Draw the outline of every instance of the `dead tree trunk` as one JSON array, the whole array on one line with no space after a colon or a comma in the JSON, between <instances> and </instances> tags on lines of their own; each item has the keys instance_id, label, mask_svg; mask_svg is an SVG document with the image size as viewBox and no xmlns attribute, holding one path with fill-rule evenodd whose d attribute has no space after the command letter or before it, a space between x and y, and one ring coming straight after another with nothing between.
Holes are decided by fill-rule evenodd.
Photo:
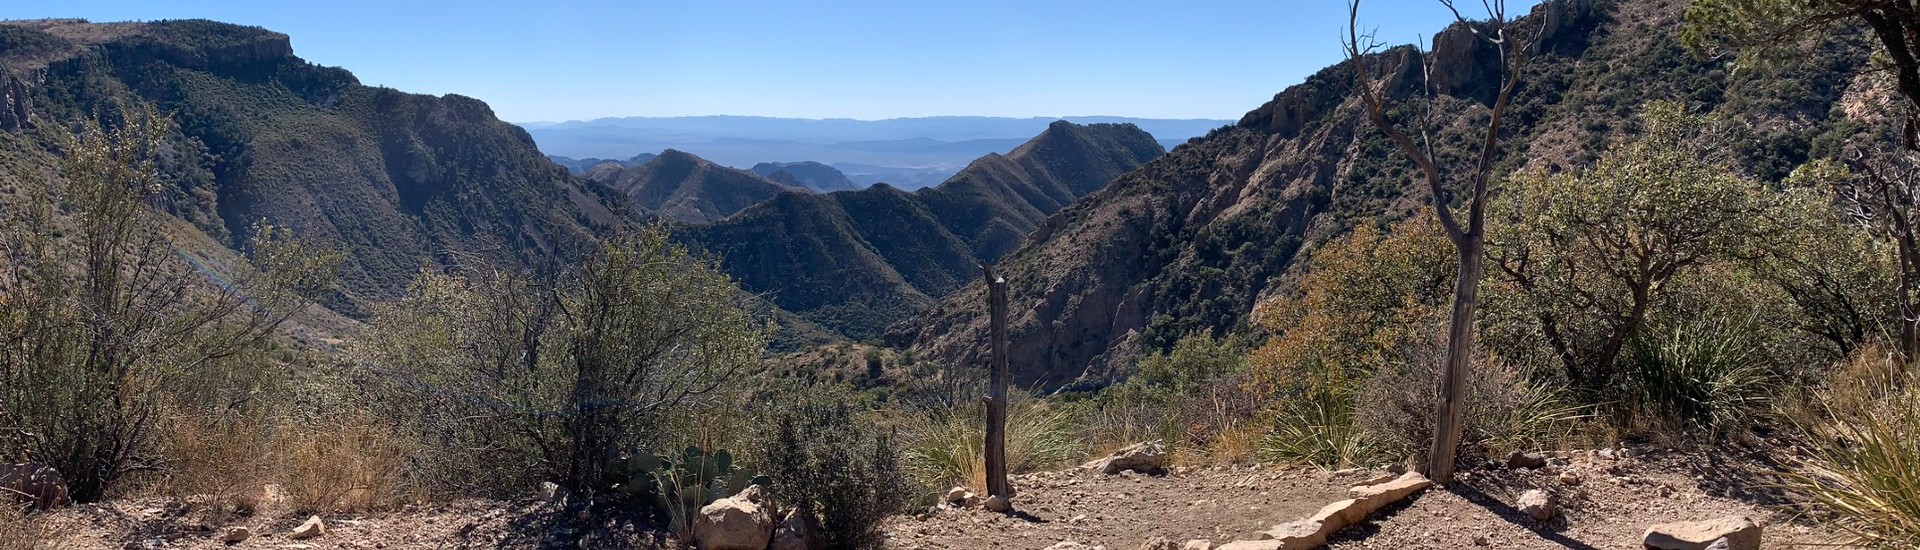
<instances>
[{"instance_id":1,"label":"dead tree trunk","mask_svg":"<svg viewBox=\"0 0 1920 550\"><path fill-rule=\"evenodd\" d=\"M1522 36L1511 34L1504 0L1487 0L1488 20L1481 23L1468 22L1451 0L1438 0L1476 36L1491 43L1500 54L1502 81L1492 105L1477 162L1470 167L1441 167L1433 154L1431 141L1436 125L1430 88L1420 97L1429 102L1414 118L1412 131L1404 130L1388 120L1389 82L1370 65L1379 59L1382 45L1371 33L1362 33L1358 22L1359 0L1350 0L1350 17L1344 45L1355 73L1355 91L1362 101L1369 121L1415 162L1426 184L1429 200L1443 229L1458 253L1459 264L1449 325L1446 364L1439 380L1433 442L1424 473L1437 483L1450 483L1462 429L1464 401L1473 347L1473 324L1484 259L1485 213L1504 114L1518 82L1526 45ZM1432 74L1425 53L1417 50L1408 59L1421 65L1423 76ZM1456 186L1464 184L1464 200L1456 201ZM1454 215L1457 201L1466 214L1465 221Z\"/></svg>"},{"instance_id":2,"label":"dead tree trunk","mask_svg":"<svg viewBox=\"0 0 1920 550\"><path fill-rule=\"evenodd\" d=\"M985 438L985 466L988 495L1011 499L1013 494L1008 482L1005 443L1006 416L1008 397L1007 330L1007 297L1006 280L996 275L991 266L981 266L988 287L991 348L989 363L989 393L987 401L987 426Z\"/></svg>"}]
</instances>

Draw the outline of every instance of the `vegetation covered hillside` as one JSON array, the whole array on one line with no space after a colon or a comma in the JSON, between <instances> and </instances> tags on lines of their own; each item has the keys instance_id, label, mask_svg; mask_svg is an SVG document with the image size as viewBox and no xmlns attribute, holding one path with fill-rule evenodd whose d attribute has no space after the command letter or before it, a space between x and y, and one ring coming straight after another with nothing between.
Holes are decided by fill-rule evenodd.
<instances>
[{"instance_id":1,"label":"vegetation covered hillside","mask_svg":"<svg viewBox=\"0 0 1920 550\"><path fill-rule=\"evenodd\" d=\"M1190 142L1048 219L1037 235L1002 261L1011 285L1011 348L1017 380L1055 387L1075 380L1110 381L1143 353L1165 349L1191 332L1217 337L1250 329L1256 302L1285 292L1316 246L1359 225L1385 226L1412 213L1424 200L1412 164L1366 122L1352 91L1353 69L1346 62L1323 70L1247 114L1239 123ZM1740 138L1730 154L1740 168L1773 182L1809 158L1837 156L1842 142L1863 127L1841 99L1866 85L1868 51L1864 35L1844 33L1812 38L1816 52L1736 73L1727 59L1695 57L1679 41L1685 2L1674 0L1599 1L1561 0L1541 4L1520 25L1539 32L1507 120L1508 153L1498 158L1498 174L1525 167L1560 169L1588 164L1627 128L1633 115L1652 99L1679 99L1687 109L1740 121ZM1435 113L1442 121L1432 143L1441 159L1463 159L1474 151L1475 127L1486 118L1498 64L1493 50L1456 24L1433 38ZM887 341L951 364L978 364L986 348L983 287L976 283L952 295L925 316L893 327ZM1422 89L1421 71L1402 48L1380 54L1395 97L1410 97ZM1415 115L1405 108L1395 118Z\"/></svg>"},{"instance_id":2,"label":"vegetation covered hillside","mask_svg":"<svg viewBox=\"0 0 1920 550\"><path fill-rule=\"evenodd\" d=\"M664 218L689 223L706 223L724 218L784 192L810 192L807 188L792 184L778 183L751 172L717 165L689 153L669 149L636 166L628 167L612 163L603 163L589 170L584 177L630 196L636 204Z\"/></svg>"},{"instance_id":3,"label":"vegetation covered hillside","mask_svg":"<svg viewBox=\"0 0 1920 550\"><path fill-rule=\"evenodd\" d=\"M1007 155L984 156L941 185L910 193L885 185L821 195L786 193L711 225L686 227L680 234L685 241L713 253L746 290L764 295L779 307L854 339L874 339L889 325L925 310L941 297L979 276L978 263L991 261L1029 235L1046 216L1163 153L1150 135L1131 125L1099 124L1083 126L1061 121Z\"/></svg>"},{"instance_id":4,"label":"vegetation covered hillside","mask_svg":"<svg viewBox=\"0 0 1920 550\"><path fill-rule=\"evenodd\" d=\"M489 258L529 261L548 253L578 248L627 216L623 198L603 188L574 178L542 156L524 130L497 120L484 102L456 95L433 97L362 85L346 70L314 65L294 56L287 36L257 28L198 20L96 24L68 20L0 22L0 58L10 83L9 107L55 127L83 120L114 121L133 105L150 104L171 115L177 125L167 134L168 156L160 166L165 208L232 248L252 239L249 228L261 219L348 250L335 307L353 309L369 300L396 297L424 263L447 260L447 251L470 251ZM53 147L43 138L7 142L23 147Z\"/></svg>"}]
</instances>

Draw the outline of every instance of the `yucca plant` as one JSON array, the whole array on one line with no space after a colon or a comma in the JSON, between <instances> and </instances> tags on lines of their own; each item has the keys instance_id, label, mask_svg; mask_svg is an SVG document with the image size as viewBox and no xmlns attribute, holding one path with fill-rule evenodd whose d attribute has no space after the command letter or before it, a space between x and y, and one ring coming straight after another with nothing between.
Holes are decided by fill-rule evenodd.
<instances>
[{"instance_id":1,"label":"yucca plant","mask_svg":"<svg viewBox=\"0 0 1920 550\"><path fill-rule=\"evenodd\" d=\"M924 484L934 487L962 485L978 490L985 490L984 458L985 416L983 407L963 405L957 407L925 410L910 415L904 420L902 434L906 440L904 457L907 470ZM1010 475L1058 466L1082 457L1085 450L1079 440L1070 414L1043 401L1016 398L1009 408L1006 435L1007 464Z\"/></svg>"},{"instance_id":2,"label":"yucca plant","mask_svg":"<svg viewBox=\"0 0 1920 550\"><path fill-rule=\"evenodd\" d=\"M1807 430L1816 442L1816 451L1807 473L1789 476L1794 485L1817 506L1834 514L1833 520L1855 540L1844 541L1875 548L1920 548L1920 375L1909 374L1879 384L1881 399L1864 404L1832 399L1838 392L1830 390L1820 397L1829 407L1826 421Z\"/></svg>"},{"instance_id":3,"label":"yucca plant","mask_svg":"<svg viewBox=\"0 0 1920 550\"><path fill-rule=\"evenodd\" d=\"M1371 458L1365 431L1355 419L1356 388L1354 382L1336 368L1318 368L1273 409L1273 430L1262 441L1255 455L1262 460L1287 463L1305 463L1328 469L1347 467Z\"/></svg>"},{"instance_id":4,"label":"yucca plant","mask_svg":"<svg viewBox=\"0 0 1920 550\"><path fill-rule=\"evenodd\" d=\"M1674 428L1690 426L1719 430L1750 423L1768 413L1769 396L1778 385L1760 350L1739 323L1722 319L1708 319L1681 323L1668 329L1652 328L1637 334L1622 361L1624 398L1614 403L1618 413L1646 417Z\"/></svg>"}]
</instances>

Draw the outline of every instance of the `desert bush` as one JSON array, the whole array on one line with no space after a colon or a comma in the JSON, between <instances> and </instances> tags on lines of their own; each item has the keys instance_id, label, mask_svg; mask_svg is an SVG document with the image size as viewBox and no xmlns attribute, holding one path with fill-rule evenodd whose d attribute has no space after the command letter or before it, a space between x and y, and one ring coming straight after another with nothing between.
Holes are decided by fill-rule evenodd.
<instances>
[{"instance_id":1,"label":"desert bush","mask_svg":"<svg viewBox=\"0 0 1920 550\"><path fill-rule=\"evenodd\" d=\"M814 398L777 414L762 454L772 485L771 498L784 508L816 521L829 548L880 548L886 539L880 528L883 519L906 511L926 490L916 486L904 468L892 434L881 430L844 402L835 403Z\"/></svg>"},{"instance_id":2,"label":"desert bush","mask_svg":"<svg viewBox=\"0 0 1920 550\"><path fill-rule=\"evenodd\" d=\"M1564 389L1545 382L1528 370L1484 353L1475 358L1468 379L1460 451L1465 458L1483 458L1517 450L1532 450L1563 443L1588 416L1589 408L1574 404ZM1377 370L1362 382L1355 419L1371 445L1383 458L1423 463L1430 451L1432 417L1436 412L1439 374L1445 359L1440 326L1436 324L1428 340L1407 342L1403 360Z\"/></svg>"},{"instance_id":3,"label":"desert bush","mask_svg":"<svg viewBox=\"0 0 1920 550\"><path fill-rule=\"evenodd\" d=\"M152 469L157 455L155 426L173 394L203 381L223 379L209 371L239 372L254 366L239 363L242 354L260 347L313 290L326 287L341 256L294 240L285 230L257 224L247 246L247 265L222 265L175 244L166 216L147 206L159 188L155 167L170 121L147 107L122 108L112 129L91 122L63 142L62 183L39 182L0 233L0 297L0 374L0 454L53 465L67 478L74 499L93 502L109 492L127 473Z\"/></svg>"},{"instance_id":4,"label":"desert bush","mask_svg":"<svg viewBox=\"0 0 1920 550\"><path fill-rule=\"evenodd\" d=\"M1791 484L1863 547L1920 548L1920 375L1907 373L1891 376L1851 373L1838 378L1832 388L1818 395L1825 414L1819 421L1802 425L1816 449L1808 473L1790 476ZM1874 362L1870 357L1855 362Z\"/></svg>"},{"instance_id":5,"label":"desert bush","mask_svg":"<svg viewBox=\"0 0 1920 550\"><path fill-rule=\"evenodd\" d=\"M201 499L215 507L245 513L257 511L263 502L265 484L274 482L275 429L266 414L252 410L209 413L195 408L175 406L162 415L157 427L160 453L166 465L165 473L153 490L161 494L182 499Z\"/></svg>"},{"instance_id":6,"label":"desert bush","mask_svg":"<svg viewBox=\"0 0 1920 550\"><path fill-rule=\"evenodd\" d=\"M907 414L902 423L903 455L906 470L922 483L931 487L967 486L979 492L985 489L984 453L985 407L974 400L948 407L928 408ZM1070 463L1086 455L1074 424L1076 418L1071 412L1046 401L1015 396L1008 409L1006 440L1008 474L1029 472Z\"/></svg>"},{"instance_id":7,"label":"desert bush","mask_svg":"<svg viewBox=\"0 0 1920 550\"><path fill-rule=\"evenodd\" d=\"M285 423L279 426L274 443L276 450L272 455L276 477L294 513L357 513L386 509L399 503L406 494L402 473L407 457L416 449L374 421L357 418L345 418L309 424Z\"/></svg>"},{"instance_id":8,"label":"desert bush","mask_svg":"<svg viewBox=\"0 0 1920 550\"><path fill-rule=\"evenodd\" d=\"M414 470L424 487L457 494L518 495L544 478L581 493L600 493L612 488L608 470L620 456L656 452L686 441L696 417L727 412L714 404L730 402L757 374L767 330L751 316L737 287L713 265L671 242L666 230L658 226L609 238L579 262L537 273L484 265L466 265L450 274L424 272L400 301L381 308L355 352L373 389L386 395L372 401L424 449Z\"/></svg>"}]
</instances>

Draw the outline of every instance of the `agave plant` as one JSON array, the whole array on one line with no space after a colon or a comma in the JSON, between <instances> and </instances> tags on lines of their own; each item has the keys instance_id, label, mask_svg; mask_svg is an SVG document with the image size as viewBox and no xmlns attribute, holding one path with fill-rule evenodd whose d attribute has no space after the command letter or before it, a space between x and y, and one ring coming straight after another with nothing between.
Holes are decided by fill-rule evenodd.
<instances>
[{"instance_id":1,"label":"agave plant","mask_svg":"<svg viewBox=\"0 0 1920 550\"><path fill-rule=\"evenodd\" d=\"M615 468L621 481L616 487L623 492L653 506L667 515L673 530L684 538L690 535L691 519L703 507L719 499L739 493L750 485L769 485L767 477L756 475L753 468L743 465L737 467L730 452L722 449L709 451L696 447L688 447L678 459L662 455L633 455L621 458Z\"/></svg>"}]
</instances>

